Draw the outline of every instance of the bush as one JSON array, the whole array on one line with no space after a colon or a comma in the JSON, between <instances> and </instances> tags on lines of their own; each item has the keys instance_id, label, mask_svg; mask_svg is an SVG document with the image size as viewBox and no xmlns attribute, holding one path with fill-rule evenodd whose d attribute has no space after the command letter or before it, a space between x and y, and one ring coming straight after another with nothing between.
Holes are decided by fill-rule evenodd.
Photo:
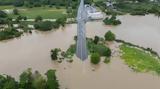
<instances>
[{"instance_id":1,"label":"bush","mask_svg":"<svg viewBox=\"0 0 160 89\"><path fill-rule=\"evenodd\" d=\"M11 38L22 36L21 35L22 33L17 30L13 28L8 28L2 31L0 31L0 40L12 39Z\"/></svg>"},{"instance_id":2,"label":"bush","mask_svg":"<svg viewBox=\"0 0 160 89\"><path fill-rule=\"evenodd\" d=\"M108 41L114 41L116 39L115 34L114 34L110 31L108 31L105 35L105 40Z\"/></svg>"},{"instance_id":3,"label":"bush","mask_svg":"<svg viewBox=\"0 0 160 89\"><path fill-rule=\"evenodd\" d=\"M57 29L57 28L61 27L59 26L61 25L55 22L53 22L53 28Z\"/></svg>"},{"instance_id":4,"label":"bush","mask_svg":"<svg viewBox=\"0 0 160 89\"><path fill-rule=\"evenodd\" d=\"M57 49L51 50L51 56L52 60L57 60L58 59L58 55L59 49L55 48Z\"/></svg>"},{"instance_id":5,"label":"bush","mask_svg":"<svg viewBox=\"0 0 160 89\"><path fill-rule=\"evenodd\" d=\"M47 31L51 30L53 26L52 24L53 23L49 21L46 21L42 22L38 22L35 24L34 25L35 29L42 31Z\"/></svg>"},{"instance_id":6,"label":"bush","mask_svg":"<svg viewBox=\"0 0 160 89\"><path fill-rule=\"evenodd\" d=\"M105 57L104 63L108 64L110 61L111 60L107 57Z\"/></svg>"},{"instance_id":7,"label":"bush","mask_svg":"<svg viewBox=\"0 0 160 89\"><path fill-rule=\"evenodd\" d=\"M100 61L100 55L98 53L95 53L91 54L91 63L96 64L98 64Z\"/></svg>"},{"instance_id":8,"label":"bush","mask_svg":"<svg viewBox=\"0 0 160 89\"><path fill-rule=\"evenodd\" d=\"M64 27L67 19L66 17L61 17L62 18L58 18L56 21L56 23Z\"/></svg>"},{"instance_id":9,"label":"bush","mask_svg":"<svg viewBox=\"0 0 160 89\"><path fill-rule=\"evenodd\" d=\"M100 54L100 56L104 56L109 57L111 56L111 50L107 47L105 45L99 44L97 46L96 44L93 48L94 51L92 52L96 52Z\"/></svg>"},{"instance_id":10,"label":"bush","mask_svg":"<svg viewBox=\"0 0 160 89\"><path fill-rule=\"evenodd\" d=\"M22 20L23 20L23 16L19 15L16 19L17 24L18 23Z\"/></svg>"},{"instance_id":11,"label":"bush","mask_svg":"<svg viewBox=\"0 0 160 89\"><path fill-rule=\"evenodd\" d=\"M70 46L67 50L64 56L65 57L69 58L73 57L73 56L76 51L76 45L74 44L72 45L70 45Z\"/></svg>"},{"instance_id":12,"label":"bush","mask_svg":"<svg viewBox=\"0 0 160 89\"><path fill-rule=\"evenodd\" d=\"M116 16L114 15L113 14L111 18L108 18L108 17L103 20L103 22L107 25L117 25L121 24L121 21L116 19Z\"/></svg>"},{"instance_id":13,"label":"bush","mask_svg":"<svg viewBox=\"0 0 160 89\"><path fill-rule=\"evenodd\" d=\"M99 40L99 38L100 37L96 36L95 35L93 43L94 42L96 44L98 44Z\"/></svg>"},{"instance_id":14,"label":"bush","mask_svg":"<svg viewBox=\"0 0 160 89\"><path fill-rule=\"evenodd\" d=\"M46 89L60 89L59 86L58 80L57 79L55 71L56 72L55 70L48 70L46 74L47 75L47 79L46 86L47 84Z\"/></svg>"},{"instance_id":15,"label":"bush","mask_svg":"<svg viewBox=\"0 0 160 89\"><path fill-rule=\"evenodd\" d=\"M19 13L18 9L14 8L16 9L13 9L13 14L15 15L19 15Z\"/></svg>"},{"instance_id":16,"label":"bush","mask_svg":"<svg viewBox=\"0 0 160 89\"><path fill-rule=\"evenodd\" d=\"M35 22L39 22L43 20L44 19L40 16L38 16L35 18Z\"/></svg>"}]
</instances>

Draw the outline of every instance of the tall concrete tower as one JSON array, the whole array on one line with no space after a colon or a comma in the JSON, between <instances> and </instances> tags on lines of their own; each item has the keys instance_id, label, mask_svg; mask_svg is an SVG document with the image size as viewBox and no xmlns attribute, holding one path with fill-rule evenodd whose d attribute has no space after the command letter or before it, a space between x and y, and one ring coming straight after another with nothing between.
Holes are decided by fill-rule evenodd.
<instances>
[{"instance_id":1,"label":"tall concrete tower","mask_svg":"<svg viewBox=\"0 0 160 89\"><path fill-rule=\"evenodd\" d=\"M86 58L87 60L88 54L86 42L86 30L85 25L87 21L87 14L84 4L84 0L81 0L78 10L77 19L77 42L76 53L77 57L84 61Z\"/></svg>"}]
</instances>

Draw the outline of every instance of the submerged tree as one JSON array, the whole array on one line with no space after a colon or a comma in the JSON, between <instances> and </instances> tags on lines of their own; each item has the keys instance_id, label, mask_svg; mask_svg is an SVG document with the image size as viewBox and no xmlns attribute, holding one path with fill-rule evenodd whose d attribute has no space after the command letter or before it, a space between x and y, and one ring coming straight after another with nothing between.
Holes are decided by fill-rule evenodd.
<instances>
[{"instance_id":1,"label":"submerged tree","mask_svg":"<svg viewBox=\"0 0 160 89\"><path fill-rule=\"evenodd\" d=\"M110 31L108 31L105 35L105 40L108 41L114 41L116 39L115 34L114 34Z\"/></svg>"},{"instance_id":2,"label":"submerged tree","mask_svg":"<svg viewBox=\"0 0 160 89\"><path fill-rule=\"evenodd\" d=\"M100 55L97 53L92 53L91 56L91 63L96 64L98 64L100 61Z\"/></svg>"},{"instance_id":3,"label":"submerged tree","mask_svg":"<svg viewBox=\"0 0 160 89\"><path fill-rule=\"evenodd\" d=\"M56 78L55 72L57 71L54 70L48 70L46 74L47 76L47 89L61 89L59 87L58 80Z\"/></svg>"}]
</instances>

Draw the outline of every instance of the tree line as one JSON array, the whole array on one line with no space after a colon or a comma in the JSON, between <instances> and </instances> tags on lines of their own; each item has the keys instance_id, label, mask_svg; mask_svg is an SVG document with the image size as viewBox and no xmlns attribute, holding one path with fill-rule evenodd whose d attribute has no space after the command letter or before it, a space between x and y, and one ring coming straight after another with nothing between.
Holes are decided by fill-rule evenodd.
<instances>
[{"instance_id":1,"label":"tree line","mask_svg":"<svg viewBox=\"0 0 160 89\"><path fill-rule=\"evenodd\" d=\"M60 89L59 86L58 80L56 78L55 70L48 70L45 75L46 75L47 78L43 77L38 71L35 71L33 74L31 70L32 69L29 69L25 71L19 76L19 81L17 81L12 77L8 75L0 75L0 89Z\"/></svg>"},{"instance_id":2,"label":"tree line","mask_svg":"<svg viewBox=\"0 0 160 89\"><path fill-rule=\"evenodd\" d=\"M0 5L13 5L18 7L22 6L33 7L38 7L46 5L50 5L61 6L67 6L67 7L72 5L76 5L80 0L0 0ZM85 3L89 4L93 2L93 0L85 0Z\"/></svg>"}]
</instances>

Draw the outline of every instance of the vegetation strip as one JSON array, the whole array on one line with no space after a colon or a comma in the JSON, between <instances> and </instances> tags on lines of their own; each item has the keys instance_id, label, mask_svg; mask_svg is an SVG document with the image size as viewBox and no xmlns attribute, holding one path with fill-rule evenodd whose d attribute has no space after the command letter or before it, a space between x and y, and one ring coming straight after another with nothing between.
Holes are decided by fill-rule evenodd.
<instances>
[{"instance_id":1,"label":"vegetation strip","mask_svg":"<svg viewBox=\"0 0 160 89\"><path fill-rule=\"evenodd\" d=\"M155 51L151 49L153 48L145 48L138 45L133 44L128 42L126 42L123 40L116 39L115 41L119 43L121 43L131 46L139 48L145 51L147 51L156 56L160 59L160 57L158 53Z\"/></svg>"},{"instance_id":2,"label":"vegetation strip","mask_svg":"<svg viewBox=\"0 0 160 89\"><path fill-rule=\"evenodd\" d=\"M120 47L120 48L122 51L122 59L124 59L125 63L127 63L128 66L134 70L138 72L154 72L158 74L160 74L160 61L157 57L156 59L156 56L150 53L144 51L144 50L136 48L132 46L126 44L122 44Z\"/></svg>"},{"instance_id":3,"label":"vegetation strip","mask_svg":"<svg viewBox=\"0 0 160 89\"><path fill-rule=\"evenodd\" d=\"M17 81L12 77L8 75L0 75L0 89L60 89L59 86L59 85L55 72L57 71L53 70L48 70L45 75L46 75L47 78L43 77L38 71L35 71L35 73L32 73L31 69L29 69L25 71L19 76L19 81Z\"/></svg>"}]
</instances>

